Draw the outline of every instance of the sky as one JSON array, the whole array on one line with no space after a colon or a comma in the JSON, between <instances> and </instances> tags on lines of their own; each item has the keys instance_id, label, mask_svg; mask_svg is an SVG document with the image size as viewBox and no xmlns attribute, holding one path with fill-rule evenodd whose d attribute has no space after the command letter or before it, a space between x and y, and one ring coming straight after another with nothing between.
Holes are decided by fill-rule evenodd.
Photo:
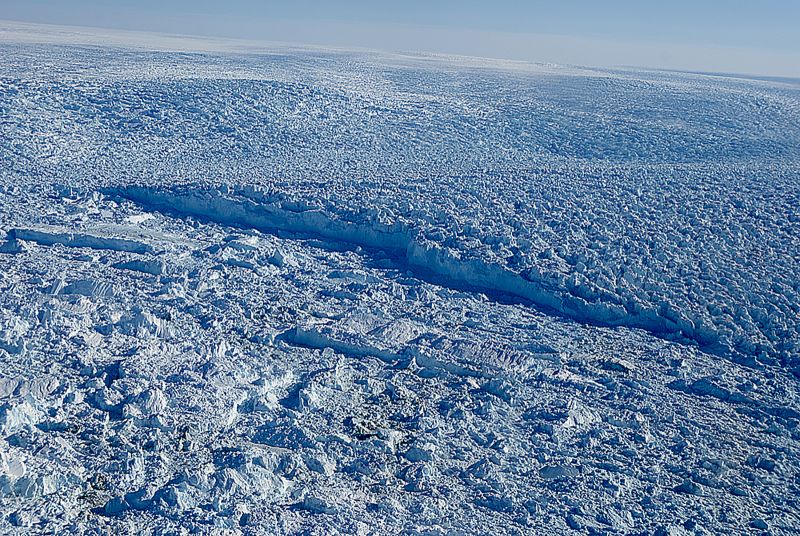
<instances>
[{"instance_id":1,"label":"sky","mask_svg":"<svg viewBox=\"0 0 800 536\"><path fill-rule=\"evenodd\" d=\"M250 40L411 52L429 52L521 60L595 66L631 66L698 71L800 77L800 0L671 0L667 1L629 0L397 0L392 2L360 0L260 0L1 0L0 19L53 24L237 38Z\"/></svg>"}]
</instances>

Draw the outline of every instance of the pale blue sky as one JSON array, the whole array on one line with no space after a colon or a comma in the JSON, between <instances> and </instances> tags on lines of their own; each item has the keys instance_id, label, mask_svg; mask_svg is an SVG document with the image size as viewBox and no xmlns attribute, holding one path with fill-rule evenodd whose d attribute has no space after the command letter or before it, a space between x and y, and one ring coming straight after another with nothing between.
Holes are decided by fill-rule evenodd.
<instances>
[{"instance_id":1,"label":"pale blue sky","mask_svg":"<svg viewBox=\"0 0 800 536\"><path fill-rule=\"evenodd\" d=\"M0 19L263 40L395 50L440 52L536 61L598 65L633 65L679 69L736 72L770 75L800 76L800 0L671 0L667 2L623 0L485 0L434 1L410 0L391 2L360 0L336 1L312 0L263 1L254 0L4 0L0 5Z\"/></svg>"}]
</instances>

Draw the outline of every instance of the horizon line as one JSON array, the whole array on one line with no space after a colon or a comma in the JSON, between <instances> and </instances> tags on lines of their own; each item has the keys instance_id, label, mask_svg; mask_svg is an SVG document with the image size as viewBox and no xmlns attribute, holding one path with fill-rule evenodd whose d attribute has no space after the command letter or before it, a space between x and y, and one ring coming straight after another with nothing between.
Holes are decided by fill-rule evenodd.
<instances>
[{"instance_id":1,"label":"horizon line","mask_svg":"<svg viewBox=\"0 0 800 536\"><path fill-rule=\"evenodd\" d=\"M150 30L54 23L0 18L0 25L8 25L12 28L0 26L0 43L88 46L132 48L178 52L249 54L279 49L297 49L371 54L389 56L409 56L418 59L451 60L460 59L492 63L484 66L499 69L515 66L573 68L593 71L608 70L629 70L684 74L712 77L741 78L747 80L794 84L800 84L800 75L776 74L757 72L679 68L654 65L628 64L597 65L458 53L419 49L413 50L367 46L310 43L297 41L273 40ZM81 30L83 35L78 34L75 41L70 42L49 30ZM174 42L154 43L150 41L125 40L126 37L161 37ZM43 30L32 34L14 36L13 32L24 28ZM115 43L103 42L102 37L115 37L122 40ZM526 34L533 36L573 37L557 34ZM218 47L191 46L201 43ZM99 43L88 38L101 39ZM37 35L40 39L50 38L50 40L36 40ZM103 31L110 35L101 35ZM218 46L225 44L230 47Z\"/></svg>"}]
</instances>

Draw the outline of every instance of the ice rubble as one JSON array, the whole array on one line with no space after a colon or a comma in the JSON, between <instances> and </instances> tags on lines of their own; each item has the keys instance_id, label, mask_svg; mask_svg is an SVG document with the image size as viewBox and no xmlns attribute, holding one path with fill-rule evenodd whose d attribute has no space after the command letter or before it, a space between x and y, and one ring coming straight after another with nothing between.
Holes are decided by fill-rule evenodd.
<instances>
[{"instance_id":1,"label":"ice rubble","mask_svg":"<svg viewBox=\"0 0 800 536\"><path fill-rule=\"evenodd\" d=\"M0 105L8 111L0 146L9 159L8 188L39 187L44 196L55 181L86 190L144 183L151 189L185 183L207 191L221 186L267 188L268 203L278 200L293 211L315 206L338 220L364 217L418 231L439 249L510 271L557 291L583 319L624 317L647 329L726 349L753 365L776 361L792 369L800 342L797 244L798 168L800 125L797 84L671 73L593 70L526 64L511 71L443 59L291 51L265 56L122 54L107 50L64 49L74 64L94 64L96 72L74 75L51 59L49 47L9 44L8 79L3 82Z\"/></svg>"},{"instance_id":2,"label":"ice rubble","mask_svg":"<svg viewBox=\"0 0 800 536\"><path fill-rule=\"evenodd\" d=\"M512 71L473 61L282 49L265 55L187 54L0 43L0 226L0 451L0 532L214 532L230 534L365 533L445 534L612 533L794 533L798 517L798 223L799 91L794 84L681 74L518 65Z\"/></svg>"},{"instance_id":3,"label":"ice rubble","mask_svg":"<svg viewBox=\"0 0 800 536\"><path fill-rule=\"evenodd\" d=\"M215 190L200 190L190 187L170 191L131 186L126 188L108 189L106 193L137 202L147 208L196 217L224 224L270 232L289 232L377 250L388 254L419 275L434 275L437 281L456 287L475 289L516 297L577 321L606 326L623 326L642 329L665 338L697 344L700 348L754 364L753 346L745 341L734 342L742 326L718 322L707 315L693 316L695 311L681 311L666 300L626 300L614 292L600 291L587 280L582 286L575 276L563 277L534 270L520 272L504 265L486 261L425 236L425 230L401 221L372 221L368 218L356 219L317 208L299 209L288 203L264 203L264 195L251 188L239 193ZM792 349L791 342L778 337L769 348L775 351L783 345L787 353Z\"/></svg>"},{"instance_id":4,"label":"ice rubble","mask_svg":"<svg viewBox=\"0 0 800 536\"><path fill-rule=\"evenodd\" d=\"M170 258L170 272L158 275L132 270L102 270L94 260L69 249L38 245L0 259L12 284L0 298L7 332L26 339L26 350L6 358L0 388L3 462L0 489L7 507L2 522L19 530L94 526L134 531L183 526L202 531L221 526L233 532L294 533L310 530L352 532L377 527L383 532L456 531L479 533L490 525L496 533L659 530L689 526L711 531L764 523L780 534L798 520L789 513L751 514L752 502L790 505L799 416L795 383L771 367L772 382L759 370L728 363L690 346L656 339L642 331L580 324L541 313L524 305L411 277L406 266L375 250L368 256L308 233L278 236L243 227L240 222L197 221L145 212L152 236L179 235L195 247L186 253L181 244L154 255L110 250L103 266ZM111 219L126 219L144 206L101 200L120 209ZM229 260L251 262L255 270Z\"/></svg>"}]
</instances>

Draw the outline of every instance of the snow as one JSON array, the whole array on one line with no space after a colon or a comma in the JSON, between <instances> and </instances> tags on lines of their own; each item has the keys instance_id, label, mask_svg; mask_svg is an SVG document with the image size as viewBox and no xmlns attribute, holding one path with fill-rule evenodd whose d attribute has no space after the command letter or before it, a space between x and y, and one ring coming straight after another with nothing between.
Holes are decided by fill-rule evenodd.
<instances>
[{"instance_id":1,"label":"snow","mask_svg":"<svg viewBox=\"0 0 800 536\"><path fill-rule=\"evenodd\" d=\"M58 32L35 40L27 26L23 38L0 41L0 444L0 532L295 534L747 533L791 534L800 524L796 486L800 433L800 84L685 74L502 63L473 59L301 49L183 52L80 44Z\"/></svg>"}]
</instances>

